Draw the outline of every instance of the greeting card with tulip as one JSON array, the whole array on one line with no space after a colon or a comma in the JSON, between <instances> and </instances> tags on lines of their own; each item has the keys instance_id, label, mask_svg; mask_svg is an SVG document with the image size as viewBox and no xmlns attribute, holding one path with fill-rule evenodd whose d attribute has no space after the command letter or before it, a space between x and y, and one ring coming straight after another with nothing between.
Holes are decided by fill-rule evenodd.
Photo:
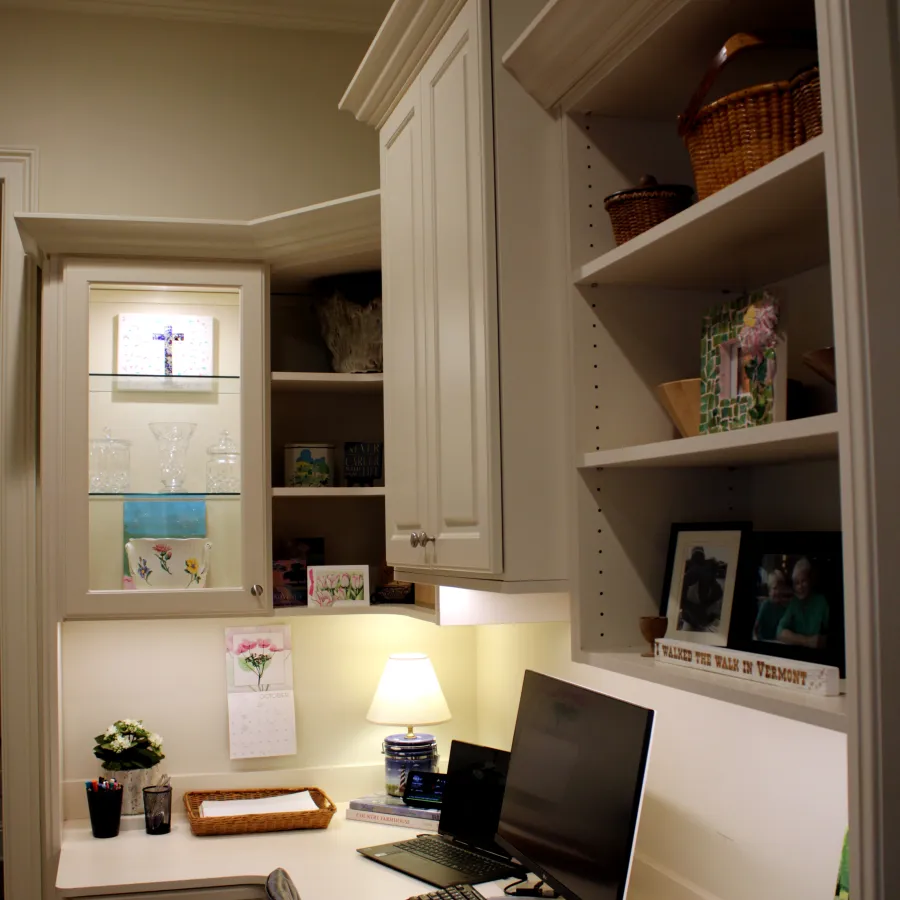
<instances>
[{"instance_id":1,"label":"greeting card with tulip","mask_svg":"<svg viewBox=\"0 0 900 900\"><path fill-rule=\"evenodd\" d=\"M226 629L226 658L229 690L260 692L290 688L292 684L292 675L290 663L291 643L289 626L270 625L255 627L238 627Z\"/></svg>"},{"instance_id":2,"label":"greeting card with tulip","mask_svg":"<svg viewBox=\"0 0 900 900\"><path fill-rule=\"evenodd\" d=\"M307 571L308 585L308 602L309 606L328 607L369 605L369 583L367 566L309 566Z\"/></svg>"}]
</instances>

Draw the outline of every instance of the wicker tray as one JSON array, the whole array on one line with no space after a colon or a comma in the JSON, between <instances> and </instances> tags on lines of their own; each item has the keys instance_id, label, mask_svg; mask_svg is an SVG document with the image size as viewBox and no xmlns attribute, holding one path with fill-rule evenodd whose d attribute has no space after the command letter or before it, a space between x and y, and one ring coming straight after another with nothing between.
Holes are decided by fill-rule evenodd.
<instances>
[{"instance_id":1,"label":"wicker tray","mask_svg":"<svg viewBox=\"0 0 900 900\"><path fill-rule=\"evenodd\" d=\"M321 790L314 787L281 787L283 788L206 791L189 791L184 793L184 802L192 833L198 836L253 833L303 829L326 829L336 811L335 803ZM288 812L205 818L200 815L200 804L205 800L259 799L308 790L319 808L315 811Z\"/></svg>"}]
</instances>

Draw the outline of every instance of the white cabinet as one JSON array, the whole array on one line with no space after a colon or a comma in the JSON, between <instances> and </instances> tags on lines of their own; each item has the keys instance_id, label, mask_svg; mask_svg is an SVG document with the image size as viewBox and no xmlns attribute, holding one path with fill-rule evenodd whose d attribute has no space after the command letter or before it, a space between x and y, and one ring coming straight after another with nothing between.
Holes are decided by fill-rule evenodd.
<instances>
[{"instance_id":1,"label":"white cabinet","mask_svg":"<svg viewBox=\"0 0 900 900\"><path fill-rule=\"evenodd\" d=\"M45 524L45 553L56 562L46 573L49 596L57 597L63 617L130 617L256 613L271 610L268 481L266 268L261 265L62 258L53 258L45 283L42 318L42 476ZM210 452L226 432L236 454L209 467Z\"/></svg>"},{"instance_id":2,"label":"white cabinet","mask_svg":"<svg viewBox=\"0 0 900 900\"><path fill-rule=\"evenodd\" d=\"M385 420L386 539L388 560L395 565L415 564L420 555L410 543L410 535L428 528L428 438L427 427L426 316L424 300L423 220L422 213L422 118L420 85L416 80L381 132L381 181L387 188L382 206L382 233L389 238L383 241L382 266L383 293L392 299L383 308L385 388L384 404Z\"/></svg>"},{"instance_id":3,"label":"white cabinet","mask_svg":"<svg viewBox=\"0 0 900 900\"><path fill-rule=\"evenodd\" d=\"M383 288L384 296L387 558L409 580L524 591L560 590L565 580L562 411L551 395L563 371L564 343L561 317L564 277L561 228L552 236L556 212L544 188L546 155L558 142L558 129L492 61L497 49L491 32L516 13L514 3L469 0L449 22L406 90L379 125L381 138ZM399 3L390 16L415 12L409 4ZM375 76L365 62L356 79Z\"/></svg>"}]
</instances>

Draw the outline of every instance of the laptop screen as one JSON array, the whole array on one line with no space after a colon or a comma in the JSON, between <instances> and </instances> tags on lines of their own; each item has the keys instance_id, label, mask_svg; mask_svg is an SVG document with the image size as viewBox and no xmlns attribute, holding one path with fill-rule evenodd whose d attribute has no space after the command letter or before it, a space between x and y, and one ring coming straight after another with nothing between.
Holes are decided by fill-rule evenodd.
<instances>
[{"instance_id":1,"label":"laptop screen","mask_svg":"<svg viewBox=\"0 0 900 900\"><path fill-rule=\"evenodd\" d=\"M510 756L509 752L455 740L451 745L440 819L440 833L508 859L508 854L495 841L503 799Z\"/></svg>"}]
</instances>

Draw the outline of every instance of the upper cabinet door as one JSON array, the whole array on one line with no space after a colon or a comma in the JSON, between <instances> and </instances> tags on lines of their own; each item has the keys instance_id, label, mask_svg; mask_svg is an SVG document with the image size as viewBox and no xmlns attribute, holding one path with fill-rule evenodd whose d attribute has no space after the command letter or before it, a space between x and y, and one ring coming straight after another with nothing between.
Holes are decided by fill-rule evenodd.
<instances>
[{"instance_id":1,"label":"upper cabinet door","mask_svg":"<svg viewBox=\"0 0 900 900\"><path fill-rule=\"evenodd\" d=\"M425 263L425 288L429 357L428 425L432 468L430 522L436 542L427 548L427 563L441 569L494 573L502 572L497 299L488 5L468 0L419 75L422 93Z\"/></svg>"},{"instance_id":2,"label":"upper cabinet door","mask_svg":"<svg viewBox=\"0 0 900 900\"><path fill-rule=\"evenodd\" d=\"M43 410L42 479L46 484L45 513L58 524L49 529L55 590L63 600L65 617L134 617L247 613L271 610L268 496L266 271L260 265L99 261L75 259L54 262L45 290L42 399Z\"/></svg>"},{"instance_id":3,"label":"upper cabinet door","mask_svg":"<svg viewBox=\"0 0 900 900\"><path fill-rule=\"evenodd\" d=\"M426 416L426 338L422 234L422 168L420 84L414 82L381 131L382 245L384 375L386 522L387 562L392 565L417 565L424 560L424 551L411 545L410 536L426 530L428 514L428 470Z\"/></svg>"}]
</instances>

